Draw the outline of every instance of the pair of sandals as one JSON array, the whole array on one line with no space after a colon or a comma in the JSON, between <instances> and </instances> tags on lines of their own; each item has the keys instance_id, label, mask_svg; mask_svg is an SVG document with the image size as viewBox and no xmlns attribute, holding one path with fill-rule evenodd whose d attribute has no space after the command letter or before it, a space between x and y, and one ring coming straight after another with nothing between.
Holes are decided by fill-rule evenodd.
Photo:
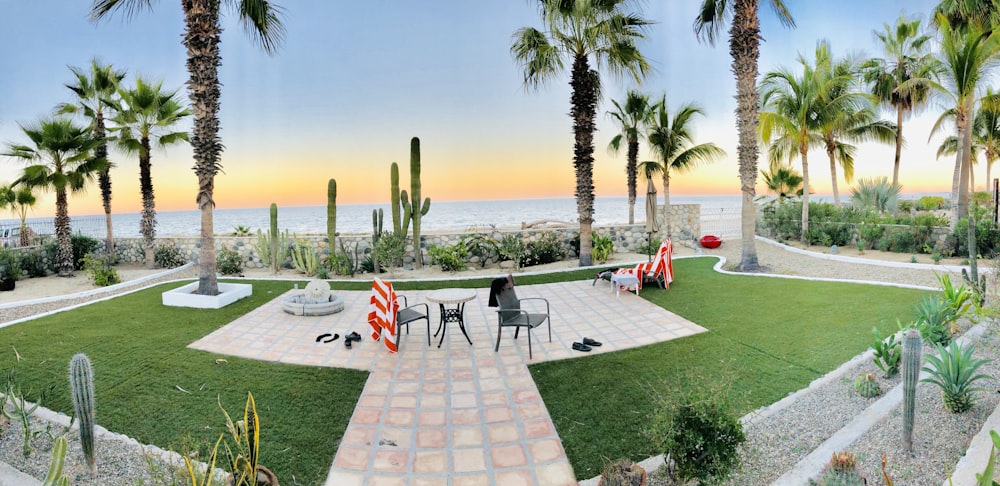
<instances>
[{"instance_id":1,"label":"pair of sandals","mask_svg":"<svg viewBox=\"0 0 1000 486\"><path fill-rule=\"evenodd\" d=\"M584 352L590 352L593 347L597 347L602 346L602 343L592 339L584 337L582 343L578 342L574 342L571 349Z\"/></svg>"},{"instance_id":2,"label":"pair of sandals","mask_svg":"<svg viewBox=\"0 0 1000 486\"><path fill-rule=\"evenodd\" d=\"M356 332L352 332L345 336L345 346L348 350L352 348L352 342L361 342L361 336Z\"/></svg>"},{"instance_id":3,"label":"pair of sandals","mask_svg":"<svg viewBox=\"0 0 1000 486\"><path fill-rule=\"evenodd\" d=\"M325 343L329 343L339 339L340 335L336 334L325 333L316 337L315 342L320 343L320 342Z\"/></svg>"}]
</instances>

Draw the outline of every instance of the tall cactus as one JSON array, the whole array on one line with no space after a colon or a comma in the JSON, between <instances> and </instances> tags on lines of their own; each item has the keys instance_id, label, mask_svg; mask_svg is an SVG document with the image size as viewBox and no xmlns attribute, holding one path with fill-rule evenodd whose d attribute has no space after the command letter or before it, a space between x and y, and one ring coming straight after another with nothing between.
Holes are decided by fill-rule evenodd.
<instances>
[{"instance_id":1,"label":"tall cactus","mask_svg":"<svg viewBox=\"0 0 1000 486\"><path fill-rule=\"evenodd\" d=\"M97 472L94 451L95 444L94 435L95 407L93 376L91 365L89 360L85 354L77 354L71 358L69 369L69 377L72 400L76 417L79 424L79 428L81 444L86 461L89 466L92 475L96 476Z\"/></svg>"},{"instance_id":2,"label":"tall cactus","mask_svg":"<svg viewBox=\"0 0 1000 486\"><path fill-rule=\"evenodd\" d=\"M420 149L420 142L418 137L412 137L411 142L410 169L411 186L410 201L405 196L405 190L402 199L404 219L408 213L412 221L413 231L413 240L415 267L420 269L423 263L422 252L420 245L421 218L428 213L431 199L425 198L421 203L421 185L420 174L421 170Z\"/></svg>"},{"instance_id":3,"label":"tall cactus","mask_svg":"<svg viewBox=\"0 0 1000 486\"><path fill-rule=\"evenodd\" d=\"M380 207L379 209L373 209L373 224L372 247L371 249L373 257L373 273L378 274L380 268L378 256L378 245L382 235L383 227L383 211Z\"/></svg>"},{"instance_id":4,"label":"tall cactus","mask_svg":"<svg viewBox=\"0 0 1000 486\"><path fill-rule=\"evenodd\" d=\"M399 170L397 162L392 162L390 168L390 177L391 189L390 200L393 229L393 233L399 236L404 242L409 229L410 219L410 215L408 207L407 193L404 189L401 193L399 186Z\"/></svg>"},{"instance_id":5,"label":"tall cactus","mask_svg":"<svg viewBox=\"0 0 1000 486\"><path fill-rule=\"evenodd\" d=\"M335 179L331 178L328 182L327 226L329 252L331 257L335 254L336 221L337 213L336 199L337 195L337 188Z\"/></svg>"},{"instance_id":6,"label":"tall cactus","mask_svg":"<svg viewBox=\"0 0 1000 486\"><path fill-rule=\"evenodd\" d=\"M903 389L904 393L903 412L903 444L905 451L913 453L913 433L915 417L916 390L919 379L921 356L921 348L922 342L920 334L917 330L911 329L906 332L903 342Z\"/></svg>"},{"instance_id":7,"label":"tall cactus","mask_svg":"<svg viewBox=\"0 0 1000 486\"><path fill-rule=\"evenodd\" d=\"M270 206L270 258L273 273L277 273L282 262L279 262L279 236L277 219L278 211L276 203L272 203Z\"/></svg>"}]
</instances>

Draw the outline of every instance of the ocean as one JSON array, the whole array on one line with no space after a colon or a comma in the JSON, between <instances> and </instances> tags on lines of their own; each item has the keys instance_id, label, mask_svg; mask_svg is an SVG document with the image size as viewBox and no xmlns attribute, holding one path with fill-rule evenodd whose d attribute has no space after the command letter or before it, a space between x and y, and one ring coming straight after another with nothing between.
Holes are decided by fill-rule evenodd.
<instances>
[{"instance_id":1,"label":"ocean","mask_svg":"<svg viewBox=\"0 0 1000 486\"><path fill-rule=\"evenodd\" d=\"M512 200L432 202L428 214L421 219L423 230L464 230L512 227L543 220L569 222L577 222L575 198L548 198ZM278 206L278 225L280 230L296 234L321 234L326 232L326 206ZM258 228L266 231L269 227L269 207L260 208L216 209L214 213L214 229L216 234L232 233L237 226L248 227L254 234ZM388 203L382 204L338 205L337 228L338 233L370 233L372 229L372 209L384 209L384 229L391 229L391 216ZM720 196L671 196L671 204L700 204L703 218L738 217L741 200L741 195L724 195ZM157 236L194 236L200 234L200 213L196 210L186 211L166 211L157 213ZM627 197L596 197L594 218L597 225L624 224L628 222L628 210ZM72 232L100 238L106 234L104 215L71 215ZM140 237L138 213L112 214L116 237ZM51 233L52 217L42 218L29 218L27 223L39 233ZM640 223L645 220L644 195L639 195L635 208L635 222ZM0 228L17 226L19 221L12 219L0 220ZM817 195L812 200L830 200L827 196Z\"/></svg>"}]
</instances>

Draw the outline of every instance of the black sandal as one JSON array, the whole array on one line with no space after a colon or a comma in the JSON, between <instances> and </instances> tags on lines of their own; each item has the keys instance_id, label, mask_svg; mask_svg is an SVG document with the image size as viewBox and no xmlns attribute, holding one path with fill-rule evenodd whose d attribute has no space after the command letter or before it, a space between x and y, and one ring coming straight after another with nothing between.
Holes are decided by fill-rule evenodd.
<instances>
[{"instance_id":1,"label":"black sandal","mask_svg":"<svg viewBox=\"0 0 1000 486\"><path fill-rule=\"evenodd\" d=\"M578 342L574 342L572 345L572 349L575 350L584 352L588 352L592 350L593 349L589 346Z\"/></svg>"},{"instance_id":2,"label":"black sandal","mask_svg":"<svg viewBox=\"0 0 1000 486\"><path fill-rule=\"evenodd\" d=\"M328 337L332 335L328 333L324 333L316 337L315 342L319 342L323 339Z\"/></svg>"},{"instance_id":3,"label":"black sandal","mask_svg":"<svg viewBox=\"0 0 1000 486\"><path fill-rule=\"evenodd\" d=\"M352 332L344 337L347 340L351 340L359 342L361 341L361 336L356 332Z\"/></svg>"},{"instance_id":4,"label":"black sandal","mask_svg":"<svg viewBox=\"0 0 1000 486\"><path fill-rule=\"evenodd\" d=\"M330 343L335 341L340 338L339 334L333 334L331 338L323 341L323 343Z\"/></svg>"},{"instance_id":5,"label":"black sandal","mask_svg":"<svg viewBox=\"0 0 1000 486\"><path fill-rule=\"evenodd\" d=\"M602 346L602 343L592 339L586 337L584 338L583 339L583 344L589 346L595 347L599 347Z\"/></svg>"},{"instance_id":6,"label":"black sandal","mask_svg":"<svg viewBox=\"0 0 1000 486\"><path fill-rule=\"evenodd\" d=\"M344 342L345 346L347 349L351 349L352 347L352 340L348 338L345 338Z\"/></svg>"}]
</instances>

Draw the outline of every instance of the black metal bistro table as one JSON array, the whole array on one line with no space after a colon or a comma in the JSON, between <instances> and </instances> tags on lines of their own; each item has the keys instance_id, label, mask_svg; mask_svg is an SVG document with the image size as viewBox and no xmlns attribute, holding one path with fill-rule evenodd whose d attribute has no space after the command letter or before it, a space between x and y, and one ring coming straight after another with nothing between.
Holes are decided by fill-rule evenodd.
<instances>
[{"instance_id":1,"label":"black metal bistro table","mask_svg":"<svg viewBox=\"0 0 1000 486\"><path fill-rule=\"evenodd\" d=\"M443 342L445 336L446 328L448 322L457 322L463 334L471 346L472 344L471 340L468 335L464 323L464 309L465 303L475 299L477 293L472 289L443 289L430 292L425 298L427 301L438 304L441 318L438 330L433 335L437 336L439 332L441 335L438 346L440 348ZM454 308L447 308L448 305L454 305Z\"/></svg>"}]
</instances>

